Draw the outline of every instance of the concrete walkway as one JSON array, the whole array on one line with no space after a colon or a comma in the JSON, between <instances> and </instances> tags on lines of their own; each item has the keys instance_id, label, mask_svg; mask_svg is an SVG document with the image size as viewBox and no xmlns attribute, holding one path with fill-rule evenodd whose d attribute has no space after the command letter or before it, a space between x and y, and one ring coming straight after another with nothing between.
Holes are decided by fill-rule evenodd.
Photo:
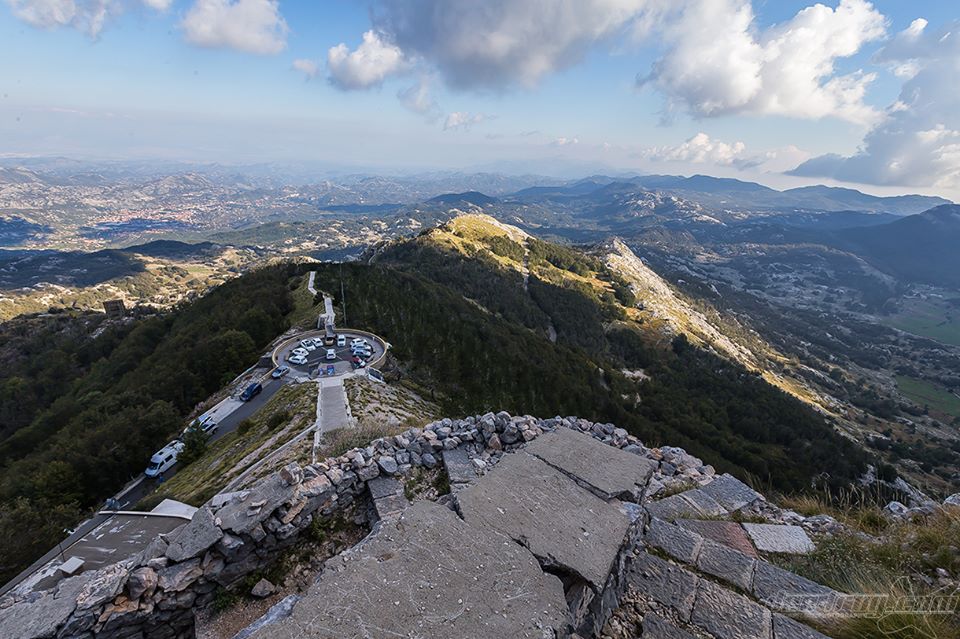
<instances>
[{"instance_id":1,"label":"concrete walkway","mask_svg":"<svg viewBox=\"0 0 960 639\"><path fill-rule=\"evenodd\" d=\"M321 435L337 429L352 426L353 421L345 391L342 377L320 379L318 422L319 426L318 430Z\"/></svg>"}]
</instances>

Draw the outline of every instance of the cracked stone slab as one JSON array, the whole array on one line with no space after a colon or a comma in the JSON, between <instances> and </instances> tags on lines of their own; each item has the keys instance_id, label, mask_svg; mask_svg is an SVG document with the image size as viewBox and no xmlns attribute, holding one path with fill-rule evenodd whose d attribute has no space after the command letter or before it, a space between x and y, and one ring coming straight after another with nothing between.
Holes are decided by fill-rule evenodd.
<instances>
[{"instance_id":1,"label":"cracked stone slab","mask_svg":"<svg viewBox=\"0 0 960 639\"><path fill-rule=\"evenodd\" d=\"M752 584L754 571L757 560L724 545L711 541L705 541L698 556L696 566L703 572L723 580L736 586L745 591L750 591Z\"/></svg>"},{"instance_id":2,"label":"cracked stone slab","mask_svg":"<svg viewBox=\"0 0 960 639\"><path fill-rule=\"evenodd\" d=\"M171 538L165 555L173 561L179 562L198 556L217 542L223 536L223 532L217 526L212 512L207 508L201 508L195 512L190 522L178 529Z\"/></svg>"},{"instance_id":3,"label":"cracked stone slab","mask_svg":"<svg viewBox=\"0 0 960 639\"><path fill-rule=\"evenodd\" d=\"M762 552L796 554L807 554L816 550L815 546L803 528L793 525L744 523L743 527L757 549Z\"/></svg>"},{"instance_id":4,"label":"cracked stone slab","mask_svg":"<svg viewBox=\"0 0 960 639\"><path fill-rule=\"evenodd\" d=\"M476 479L477 475L473 465L466 451L461 448L442 451L442 459L451 484L467 483Z\"/></svg>"},{"instance_id":5,"label":"cracked stone slab","mask_svg":"<svg viewBox=\"0 0 960 639\"><path fill-rule=\"evenodd\" d=\"M745 531L739 523L731 521L715 520L678 519L674 522L679 526L712 541L725 545L751 557L758 557L757 553Z\"/></svg>"},{"instance_id":6,"label":"cracked stone slab","mask_svg":"<svg viewBox=\"0 0 960 639\"><path fill-rule=\"evenodd\" d=\"M556 565L584 578L597 593L602 589L626 536L631 520L614 505L606 502L577 484L568 477L535 457L522 453L507 454L482 480L457 494L459 509L466 522L479 528L498 532L524 545L546 565Z\"/></svg>"},{"instance_id":7,"label":"cracked stone slab","mask_svg":"<svg viewBox=\"0 0 960 639\"><path fill-rule=\"evenodd\" d=\"M772 639L772 620L770 611L747 598L706 580L700 580L691 619L693 624L705 630L718 639Z\"/></svg>"},{"instance_id":8,"label":"cracked stone slab","mask_svg":"<svg viewBox=\"0 0 960 639\"><path fill-rule=\"evenodd\" d=\"M643 639L697 639L692 634L678 627L672 622L652 612L648 612L643 618L642 623L642 635Z\"/></svg>"},{"instance_id":9,"label":"cracked stone slab","mask_svg":"<svg viewBox=\"0 0 960 639\"><path fill-rule=\"evenodd\" d=\"M560 579L543 572L532 553L508 538L462 520L453 511L431 502L416 502L401 517L381 523L363 543L330 560L316 583L295 603L288 616L252 635L252 639L308 639L390 637L428 637L440 639L460 639L464 637L512 637L538 639L547 635L566 636L568 612Z\"/></svg>"},{"instance_id":10,"label":"cracked stone slab","mask_svg":"<svg viewBox=\"0 0 960 639\"><path fill-rule=\"evenodd\" d=\"M629 587L663 605L671 607L685 622L690 620L697 591L697 585L700 580L696 575L662 559L646 553L640 553L633 561L627 573L627 580Z\"/></svg>"},{"instance_id":11,"label":"cracked stone slab","mask_svg":"<svg viewBox=\"0 0 960 639\"><path fill-rule=\"evenodd\" d=\"M274 474L260 482L241 499L232 500L219 509L216 513L216 517L221 520L221 528L226 531L238 533L250 533L258 524L264 520L278 507L288 499L292 497L296 489L285 484L278 474Z\"/></svg>"},{"instance_id":12,"label":"cracked stone slab","mask_svg":"<svg viewBox=\"0 0 960 639\"><path fill-rule=\"evenodd\" d=\"M704 486L700 490L707 494L728 511L734 511L739 509L763 496L730 474L723 474Z\"/></svg>"},{"instance_id":13,"label":"cracked stone slab","mask_svg":"<svg viewBox=\"0 0 960 639\"><path fill-rule=\"evenodd\" d=\"M619 498L634 499L640 495L657 466L656 462L602 443L590 436L565 428L560 428L551 433L545 433L527 445L524 450L576 479L597 495L605 499Z\"/></svg>"}]
</instances>

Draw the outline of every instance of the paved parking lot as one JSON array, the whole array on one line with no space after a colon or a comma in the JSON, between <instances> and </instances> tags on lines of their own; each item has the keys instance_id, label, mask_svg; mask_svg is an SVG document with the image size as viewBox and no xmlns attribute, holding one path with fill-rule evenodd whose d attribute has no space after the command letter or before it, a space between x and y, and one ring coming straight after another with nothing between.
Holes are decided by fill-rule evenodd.
<instances>
[{"instance_id":1,"label":"paved parking lot","mask_svg":"<svg viewBox=\"0 0 960 639\"><path fill-rule=\"evenodd\" d=\"M351 361L352 357L350 341L355 338L366 339L372 347L372 354L368 361L373 362L380 358L385 352L385 345L382 340L374 336L343 330L336 333L346 337L346 346L341 347L333 346L322 346L309 353L306 365L295 365L290 363L288 359L292 351L300 346L299 341L308 338L322 336L322 331L311 331L297 336L296 340L290 340L275 351L274 358L276 364L290 367L295 376L304 376L313 378L325 375L325 371L328 365L334 365L334 375L338 376L353 372ZM335 350L336 360L326 360L326 353L328 348Z\"/></svg>"}]
</instances>

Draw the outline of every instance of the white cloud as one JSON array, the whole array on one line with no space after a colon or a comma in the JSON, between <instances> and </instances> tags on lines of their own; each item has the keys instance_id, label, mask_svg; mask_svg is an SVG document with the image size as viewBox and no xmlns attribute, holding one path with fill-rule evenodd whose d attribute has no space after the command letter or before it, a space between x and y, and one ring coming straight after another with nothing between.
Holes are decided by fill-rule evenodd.
<instances>
[{"instance_id":1,"label":"white cloud","mask_svg":"<svg viewBox=\"0 0 960 639\"><path fill-rule=\"evenodd\" d=\"M558 137L553 140L553 145L558 146L570 146L579 144L579 139L576 137Z\"/></svg>"},{"instance_id":2,"label":"white cloud","mask_svg":"<svg viewBox=\"0 0 960 639\"><path fill-rule=\"evenodd\" d=\"M387 77L405 70L409 67L402 50L395 45L383 39L382 34L372 30L363 33L362 42L352 53L346 44L342 43L328 50L328 67L331 83L344 90L366 89L381 85Z\"/></svg>"},{"instance_id":3,"label":"white cloud","mask_svg":"<svg viewBox=\"0 0 960 639\"><path fill-rule=\"evenodd\" d=\"M121 13L126 5L122 0L5 0L15 16L35 27L46 29L65 27L75 28L86 33L92 37L98 36L108 17ZM170 7L171 0L140 0L143 5L158 11L163 11Z\"/></svg>"},{"instance_id":4,"label":"white cloud","mask_svg":"<svg viewBox=\"0 0 960 639\"><path fill-rule=\"evenodd\" d=\"M481 114L473 114L459 111L448 114L444 123L444 130L467 129L488 119L488 116Z\"/></svg>"},{"instance_id":5,"label":"white cloud","mask_svg":"<svg viewBox=\"0 0 960 639\"><path fill-rule=\"evenodd\" d=\"M418 82L405 89L400 90L397 94L397 98L404 107L413 112L422 115L429 122L436 122L442 115L439 105L433 97L430 90L430 79L426 76L422 76Z\"/></svg>"},{"instance_id":6,"label":"white cloud","mask_svg":"<svg viewBox=\"0 0 960 639\"><path fill-rule=\"evenodd\" d=\"M928 30L927 21L920 19L890 41L876 57L877 62L889 65L894 72L905 73L907 78L896 101L887 110L884 119L866 134L860 150L852 156L827 155L808 160L793 170L791 174L812 177L827 177L852 182L900 186L954 188L960 187L960 96L955 83L960 75L960 21L956 21L937 31Z\"/></svg>"},{"instance_id":7,"label":"white cloud","mask_svg":"<svg viewBox=\"0 0 960 639\"><path fill-rule=\"evenodd\" d=\"M623 32L651 0L463 0L381 0L375 23L382 32L389 34L392 42L410 56L422 58L435 67L449 85L460 88L501 88L514 85L533 86L545 75L577 64L594 45Z\"/></svg>"},{"instance_id":8,"label":"white cloud","mask_svg":"<svg viewBox=\"0 0 960 639\"><path fill-rule=\"evenodd\" d=\"M292 68L295 70L304 74L308 80L315 78L319 71L319 65L316 61L308 59L295 59L292 63Z\"/></svg>"},{"instance_id":9,"label":"white cloud","mask_svg":"<svg viewBox=\"0 0 960 639\"><path fill-rule=\"evenodd\" d=\"M723 165L730 165L743 158L746 148L743 142L735 142L731 144L710 138L706 133L701 132L677 146L662 146L649 149L643 154L648 158L657 161L662 161L692 163L709 163Z\"/></svg>"},{"instance_id":10,"label":"white cloud","mask_svg":"<svg viewBox=\"0 0 960 639\"><path fill-rule=\"evenodd\" d=\"M280 13L277 0L196 0L181 23L187 41L198 46L217 48L231 48L254 54L277 54L286 47L287 24Z\"/></svg>"},{"instance_id":11,"label":"white cloud","mask_svg":"<svg viewBox=\"0 0 960 639\"><path fill-rule=\"evenodd\" d=\"M858 123L874 122L878 114L863 101L866 88L876 76L861 72L836 76L835 64L838 59L854 55L867 43L884 37L885 18L865 0L842 0L835 10L820 3L803 9L787 22L758 31L750 0L688 0L677 14L669 18L662 34L669 50L655 63L650 75L640 79L640 84L651 84L664 93L672 110L683 109L698 117L710 117L734 113L775 114L803 118L837 117Z\"/></svg>"}]
</instances>

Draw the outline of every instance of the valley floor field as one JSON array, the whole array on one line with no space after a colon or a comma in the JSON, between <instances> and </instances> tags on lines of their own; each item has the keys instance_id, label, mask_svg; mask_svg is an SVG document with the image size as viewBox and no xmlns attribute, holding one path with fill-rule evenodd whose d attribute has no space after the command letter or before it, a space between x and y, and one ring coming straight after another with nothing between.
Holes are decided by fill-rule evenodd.
<instances>
[{"instance_id":1,"label":"valley floor field","mask_svg":"<svg viewBox=\"0 0 960 639\"><path fill-rule=\"evenodd\" d=\"M960 418L960 397L941 387L927 381L905 376L897 376L897 386L901 393L916 403L921 406L927 406L933 411L947 414L956 418Z\"/></svg>"}]
</instances>

